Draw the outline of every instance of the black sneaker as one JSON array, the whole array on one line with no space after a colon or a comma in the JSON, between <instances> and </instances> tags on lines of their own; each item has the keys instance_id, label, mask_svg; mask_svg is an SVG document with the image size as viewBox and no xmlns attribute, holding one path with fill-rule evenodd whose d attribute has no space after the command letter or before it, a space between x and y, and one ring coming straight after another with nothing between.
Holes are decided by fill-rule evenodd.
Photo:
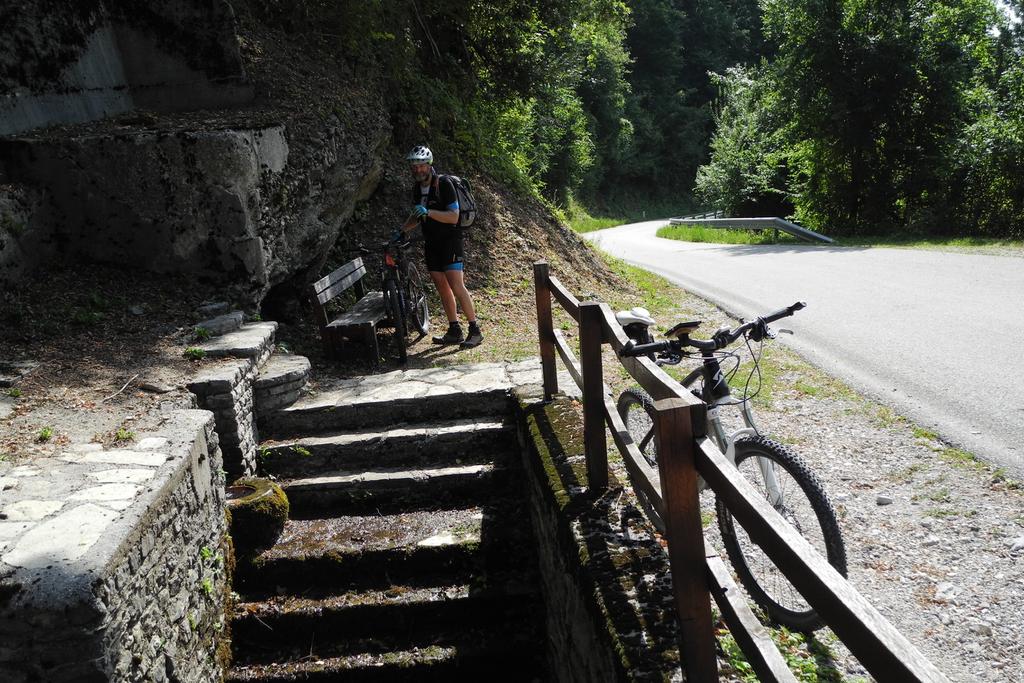
<instances>
[{"instance_id":1,"label":"black sneaker","mask_svg":"<svg viewBox=\"0 0 1024 683\"><path fill-rule=\"evenodd\" d=\"M483 340L483 337L481 331L477 325L473 324L469 327L468 337L465 340L461 342L460 347L466 349L475 347L481 344Z\"/></svg>"},{"instance_id":2,"label":"black sneaker","mask_svg":"<svg viewBox=\"0 0 1024 683\"><path fill-rule=\"evenodd\" d=\"M458 323L452 323L444 336L438 337L436 336L431 339L434 344L445 345L451 345L458 344L463 341L464 337L461 327Z\"/></svg>"}]
</instances>

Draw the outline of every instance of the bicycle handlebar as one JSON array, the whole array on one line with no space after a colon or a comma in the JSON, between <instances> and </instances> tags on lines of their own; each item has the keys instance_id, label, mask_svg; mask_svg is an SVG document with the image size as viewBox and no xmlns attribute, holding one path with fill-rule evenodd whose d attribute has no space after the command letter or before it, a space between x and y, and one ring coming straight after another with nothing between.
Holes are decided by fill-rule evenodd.
<instances>
[{"instance_id":1,"label":"bicycle handlebar","mask_svg":"<svg viewBox=\"0 0 1024 683\"><path fill-rule=\"evenodd\" d=\"M679 339L636 345L631 341L624 346L619 355L632 357L665 352L679 352L686 347L712 351L727 347L749 331L754 341L760 341L767 333L768 324L791 315L807 306L805 302L797 302L792 305L744 323L732 330L725 329L715 333L712 339L708 340L691 339L688 335L683 335Z\"/></svg>"}]
</instances>

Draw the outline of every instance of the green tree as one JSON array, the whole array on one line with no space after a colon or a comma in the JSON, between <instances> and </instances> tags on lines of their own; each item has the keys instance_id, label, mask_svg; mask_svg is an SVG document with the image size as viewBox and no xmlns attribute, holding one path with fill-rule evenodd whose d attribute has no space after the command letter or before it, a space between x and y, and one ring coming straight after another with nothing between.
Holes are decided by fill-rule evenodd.
<instances>
[{"instance_id":1,"label":"green tree","mask_svg":"<svg viewBox=\"0 0 1024 683\"><path fill-rule=\"evenodd\" d=\"M928 0L923 2L868 0L765 0L765 29L779 47L773 70L786 120L790 122L791 182L798 216L814 227L835 232L870 232L902 225L935 223L951 218L945 195L953 148L971 119L969 94L975 85L975 75L990 57L990 33L995 17L990 0Z\"/></svg>"}]
</instances>

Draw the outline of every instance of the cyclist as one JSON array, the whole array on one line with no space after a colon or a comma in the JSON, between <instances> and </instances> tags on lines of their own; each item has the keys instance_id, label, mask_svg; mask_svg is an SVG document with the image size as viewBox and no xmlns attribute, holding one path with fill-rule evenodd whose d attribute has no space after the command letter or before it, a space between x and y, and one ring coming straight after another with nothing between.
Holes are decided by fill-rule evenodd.
<instances>
[{"instance_id":1,"label":"cyclist","mask_svg":"<svg viewBox=\"0 0 1024 683\"><path fill-rule=\"evenodd\" d=\"M463 349L478 346L483 339L476 317L473 299L464 282L464 265L462 236L457 224L459 216L459 205L454 186L448 178L437 173L433 166L433 155L428 147L420 145L413 148L407 156L414 182L412 189L413 210L401 230L404 235L421 222L423 226L425 263L440 297L450 327L443 336L433 338L434 343L448 345L459 344ZM457 302L468 321L468 336L464 337L457 315Z\"/></svg>"}]
</instances>

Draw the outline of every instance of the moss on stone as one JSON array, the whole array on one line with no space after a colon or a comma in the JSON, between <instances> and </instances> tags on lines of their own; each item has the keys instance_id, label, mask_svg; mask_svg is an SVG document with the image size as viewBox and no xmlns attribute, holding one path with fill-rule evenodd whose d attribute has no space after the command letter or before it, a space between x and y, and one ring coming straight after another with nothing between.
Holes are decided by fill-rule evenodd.
<instances>
[{"instance_id":1,"label":"moss on stone","mask_svg":"<svg viewBox=\"0 0 1024 683\"><path fill-rule=\"evenodd\" d=\"M653 533L645 539L624 540L621 531L630 522L649 528L647 520L635 521L640 513L621 500L622 487L610 472L609 488L599 495L587 489L586 464L581 413L578 404L570 399L560 397L544 404L521 402L520 407L527 434L528 461L544 498L558 517L557 540L568 570L580 590L590 595L585 601L601 647L610 654L621 680L670 680L679 672L678 625L672 603L671 582L650 584L642 579L646 576L668 575L668 559Z\"/></svg>"},{"instance_id":2,"label":"moss on stone","mask_svg":"<svg viewBox=\"0 0 1024 683\"><path fill-rule=\"evenodd\" d=\"M221 554L223 558L225 589L223 593L223 602L222 609L224 617L224 627L216 636L215 660L218 668L221 672L227 672L232 663L231 615L234 608L234 593L232 589L236 565L235 553L233 540L230 533L224 533L221 544ZM230 509L225 509L225 529L231 530L232 517Z\"/></svg>"},{"instance_id":3,"label":"moss on stone","mask_svg":"<svg viewBox=\"0 0 1024 683\"><path fill-rule=\"evenodd\" d=\"M282 532L289 515L289 502L282 488L275 483L265 479L253 478L240 478L233 483L231 487L245 487L254 490L250 494L228 501L228 507L231 513L231 536L237 553L242 556L248 556L273 545Z\"/></svg>"}]
</instances>

